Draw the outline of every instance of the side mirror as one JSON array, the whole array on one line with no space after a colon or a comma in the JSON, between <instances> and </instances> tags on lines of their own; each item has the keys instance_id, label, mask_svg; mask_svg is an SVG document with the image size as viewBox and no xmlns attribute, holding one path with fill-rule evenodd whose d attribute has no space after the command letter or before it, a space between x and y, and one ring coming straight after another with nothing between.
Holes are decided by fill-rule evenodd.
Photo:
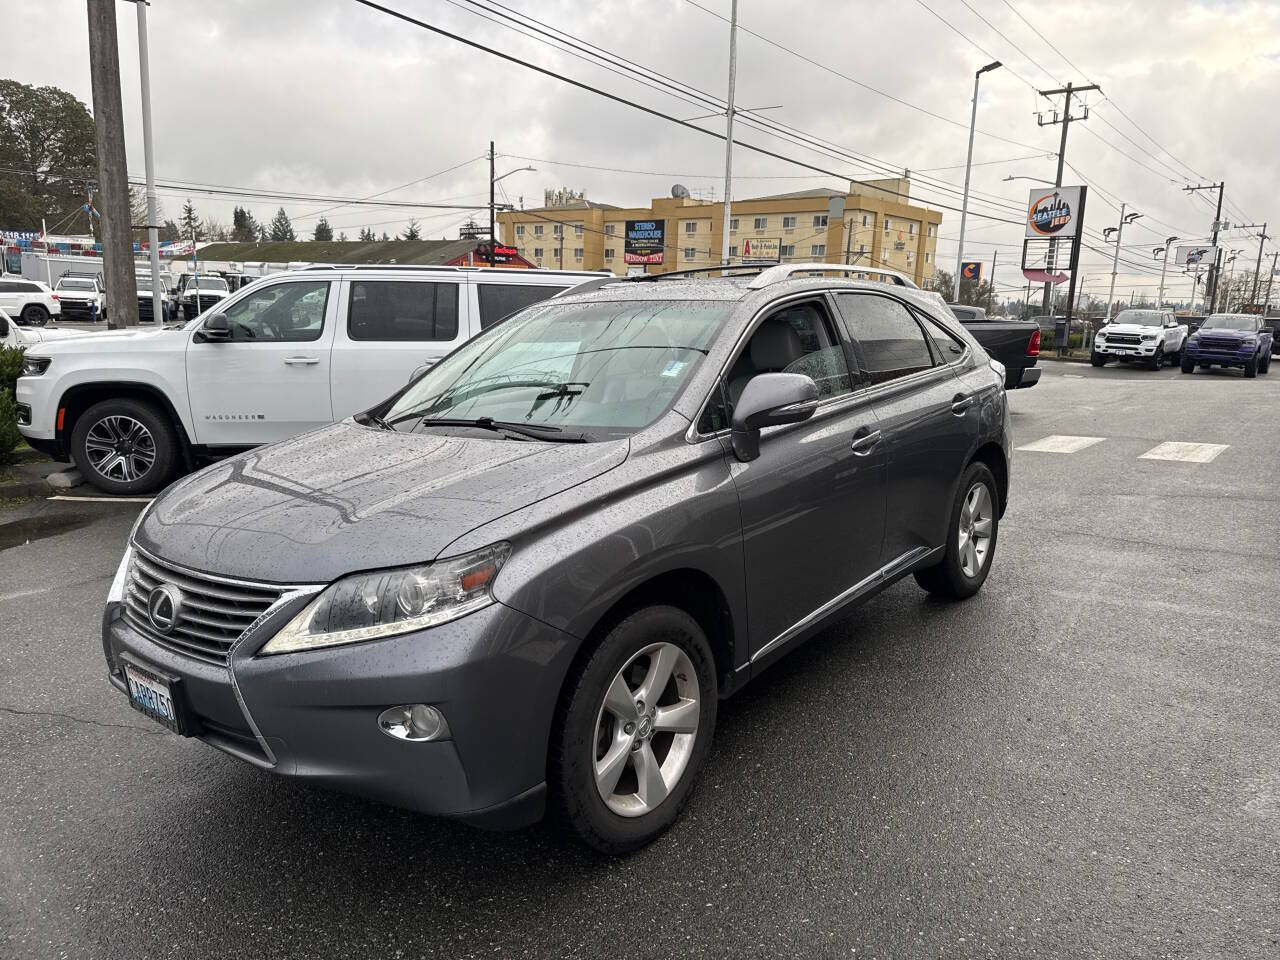
<instances>
[{"instance_id":1,"label":"side mirror","mask_svg":"<svg viewBox=\"0 0 1280 960\"><path fill-rule=\"evenodd\" d=\"M415 368L408 379L408 383L413 383L434 366L435 360L422 363Z\"/></svg>"},{"instance_id":2,"label":"side mirror","mask_svg":"<svg viewBox=\"0 0 1280 960\"><path fill-rule=\"evenodd\" d=\"M809 419L817 409L819 398L818 387L810 377L799 374L777 373L757 374L748 382L735 406L732 423L731 440L735 455L741 462L749 462L759 457L759 438L761 428L772 425L798 423Z\"/></svg>"},{"instance_id":3,"label":"side mirror","mask_svg":"<svg viewBox=\"0 0 1280 960\"><path fill-rule=\"evenodd\" d=\"M199 339L205 342L224 342L231 340L231 331L229 321L225 314L215 313L207 319L198 331Z\"/></svg>"}]
</instances>

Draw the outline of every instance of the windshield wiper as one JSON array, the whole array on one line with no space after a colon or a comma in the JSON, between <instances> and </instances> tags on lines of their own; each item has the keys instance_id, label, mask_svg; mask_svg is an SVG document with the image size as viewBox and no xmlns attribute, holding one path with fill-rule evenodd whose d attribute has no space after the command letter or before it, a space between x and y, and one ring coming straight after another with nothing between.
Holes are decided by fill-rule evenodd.
<instances>
[{"instance_id":1,"label":"windshield wiper","mask_svg":"<svg viewBox=\"0 0 1280 960\"><path fill-rule=\"evenodd\" d=\"M587 438L581 434L564 434L563 429L554 425L527 424L497 420L488 416L471 419L465 418L437 418L425 417L421 419L417 427L430 426L455 426L472 427L499 432L505 432L550 442L586 442Z\"/></svg>"},{"instance_id":2,"label":"windshield wiper","mask_svg":"<svg viewBox=\"0 0 1280 960\"><path fill-rule=\"evenodd\" d=\"M368 423L378 427L383 430L397 432L394 426L381 417L371 413L367 412L363 414L364 420Z\"/></svg>"}]
</instances>

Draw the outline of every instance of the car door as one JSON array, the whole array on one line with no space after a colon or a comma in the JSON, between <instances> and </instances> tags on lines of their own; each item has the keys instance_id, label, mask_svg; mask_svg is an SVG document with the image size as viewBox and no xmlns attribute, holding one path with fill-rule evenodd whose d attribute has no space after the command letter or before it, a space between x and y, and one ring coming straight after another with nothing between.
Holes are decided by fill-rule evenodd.
<instances>
[{"instance_id":1,"label":"car door","mask_svg":"<svg viewBox=\"0 0 1280 960\"><path fill-rule=\"evenodd\" d=\"M809 296L772 310L757 321L729 367L700 425L703 433L722 429L730 424L732 406L751 377L766 372L801 373L812 377L819 386L820 404L816 413L804 423L764 428L760 437L760 458L745 463L730 458L731 474L739 497L743 538L750 650L754 661L782 647L824 616L855 596L878 571L884 525L885 493L885 457L874 413L857 376L856 366L826 296Z\"/></svg>"},{"instance_id":2,"label":"car door","mask_svg":"<svg viewBox=\"0 0 1280 960\"><path fill-rule=\"evenodd\" d=\"M885 566L907 562L944 542L957 482L979 433L979 404L974 387L957 378L954 367L965 357L965 347L933 321L919 319L911 306L887 293L841 293L836 298L865 376L887 456L887 496L885 530L881 561ZM934 344L935 332L947 336L960 352Z\"/></svg>"},{"instance_id":3,"label":"car door","mask_svg":"<svg viewBox=\"0 0 1280 960\"><path fill-rule=\"evenodd\" d=\"M282 440L333 421L330 393L330 357L337 300L329 280L293 278L257 288L208 316L226 315L231 332L230 341L205 341L198 330L193 333L186 355L188 395L197 443L209 445L255 445Z\"/></svg>"},{"instance_id":4,"label":"car door","mask_svg":"<svg viewBox=\"0 0 1280 960\"><path fill-rule=\"evenodd\" d=\"M463 279L365 277L357 276L345 281L340 311L341 318L333 352L332 399L334 418L340 419L373 406L403 386L418 368L432 365L467 339L468 319Z\"/></svg>"},{"instance_id":5,"label":"car door","mask_svg":"<svg viewBox=\"0 0 1280 960\"><path fill-rule=\"evenodd\" d=\"M17 318L19 305L17 302L18 297L16 292L18 288L18 283L8 280L0 280L0 307Z\"/></svg>"}]
</instances>

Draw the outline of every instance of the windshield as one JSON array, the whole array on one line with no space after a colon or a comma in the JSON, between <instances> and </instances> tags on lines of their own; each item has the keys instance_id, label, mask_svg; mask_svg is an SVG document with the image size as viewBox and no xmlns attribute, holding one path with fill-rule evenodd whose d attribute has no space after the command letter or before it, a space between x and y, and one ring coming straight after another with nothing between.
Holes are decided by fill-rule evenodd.
<instances>
[{"instance_id":1,"label":"windshield","mask_svg":"<svg viewBox=\"0 0 1280 960\"><path fill-rule=\"evenodd\" d=\"M733 304L696 301L631 301L581 304L538 304L490 328L437 365L410 387L381 416L394 429L414 432L431 428L425 418L494 419L536 428L555 428L594 440L626 435L653 422L668 409L702 359Z\"/></svg>"},{"instance_id":2,"label":"windshield","mask_svg":"<svg viewBox=\"0 0 1280 960\"><path fill-rule=\"evenodd\" d=\"M1125 309L1120 311L1115 320L1115 324L1129 324L1143 326L1162 326L1164 321L1164 314L1158 311L1150 310Z\"/></svg>"},{"instance_id":3,"label":"windshield","mask_svg":"<svg viewBox=\"0 0 1280 960\"><path fill-rule=\"evenodd\" d=\"M142 276L138 276L136 280L137 290L153 290L152 280L150 277ZM164 290L164 284L162 280L161 283L160 289Z\"/></svg>"},{"instance_id":4,"label":"windshield","mask_svg":"<svg viewBox=\"0 0 1280 960\"><path fill-rule=\"evenodd\" d=\"M1259 328L1259 322L1256 317L1244 315L1215 314L1208 317L1201 325L1200 330L1213 329L1225 329L1250 332L1257 332Z\"/></svg>"},{"instance_id":5,"label":"windshield","mask_svg":"<svg viewBox=\"0 0 1280 960\"><path fill-rule=\"evenodd\" d=\"M186 289L196 289L218 291L228 291L228 286L225 280L215 277L200 277L200 278L189 281Z\"/></svg>"},{"instance_id":6,"label":"windshield","mask_svg":"<svg viewBox=\"0 0 1280 960\"><path fill-rule=\"evenodd\" d=\"M56 289L66 290L96 291L96 284L90 280L74 279L62 279L58 281Z\"/></svg>"}]
</instances>

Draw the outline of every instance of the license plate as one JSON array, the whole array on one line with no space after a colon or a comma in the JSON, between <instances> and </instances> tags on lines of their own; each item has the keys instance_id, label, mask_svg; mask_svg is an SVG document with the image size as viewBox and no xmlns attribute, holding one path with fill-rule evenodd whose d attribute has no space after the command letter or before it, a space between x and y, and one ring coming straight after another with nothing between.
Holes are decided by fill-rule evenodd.
<instances>
[{"instance_id":1,"label":"license plate","mask_svg":"<svg viewBox=\"0 0 1280 960\"><path fill-rule=\"evenodd\" d=\"M168 681L151 672L129 662L124 662L124 668L130 703L135 709L157 721L176 733L180 733L180 723L173 693Z\"/></svg>"}]
</instances>

